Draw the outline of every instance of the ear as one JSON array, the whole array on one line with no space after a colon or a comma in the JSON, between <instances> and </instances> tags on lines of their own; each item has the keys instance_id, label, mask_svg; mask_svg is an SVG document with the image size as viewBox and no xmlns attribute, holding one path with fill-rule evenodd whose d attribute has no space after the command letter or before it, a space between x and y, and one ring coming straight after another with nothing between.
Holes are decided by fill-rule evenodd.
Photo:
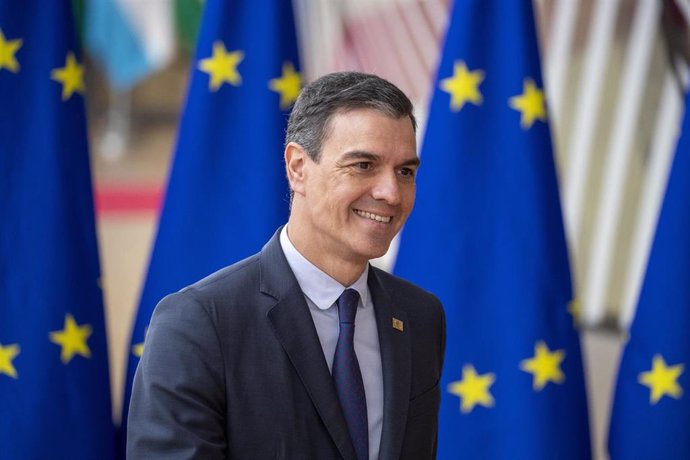
<instances>
[{"instance_id":1,"label":"ear","mask_svg":"<svg viewBox=\"0 0 690 460\"><path fill-rule=\"evenodd\" d=\"M305 168L308 158L307 153L302 146L294 142L289 142L285 148L284 156L287 176L291 190L295 193L303 195L305 187L306 168Z\"/></svg>"}]
</instances>

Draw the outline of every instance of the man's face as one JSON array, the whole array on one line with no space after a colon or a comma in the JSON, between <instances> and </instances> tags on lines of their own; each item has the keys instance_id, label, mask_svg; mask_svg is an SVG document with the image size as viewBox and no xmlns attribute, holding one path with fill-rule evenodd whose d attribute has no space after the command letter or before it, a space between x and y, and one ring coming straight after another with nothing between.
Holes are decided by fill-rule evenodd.
<instances>
[{"instance_id":1,"label":"man's face","mask_svg":"<svg viewBox=\"0 0 690 460\"><path fill-rule=\"evenodd\" d=\"M316 163L307 158L304 165L303 197L305 206L303 228L307 233L308 251L317 258L334 257L346 262L362 263L385 254L391 241L401 228L413 208L415 197L415 179L418 163L415 134L409 117L395 119L373 109L359 109L333 115L327 127L326 137L322 145L320 161Z\"/></svg>"}]
</instances>

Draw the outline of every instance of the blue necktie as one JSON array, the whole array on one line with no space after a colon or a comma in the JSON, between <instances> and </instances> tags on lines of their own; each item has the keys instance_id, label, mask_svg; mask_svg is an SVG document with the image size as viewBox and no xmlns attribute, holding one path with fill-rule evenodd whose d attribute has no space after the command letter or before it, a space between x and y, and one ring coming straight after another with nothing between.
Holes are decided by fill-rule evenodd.
<instances>
[{"instance_id":1,"label":"blue necktie","mask_svg":"<svg viewBox=\"0 0 690 460\"><path fill-rule=\"evenodd\" d=\"M339 336L333 361L332 374L339 399L358 460L368 460L368 425L366 401L362 376L354 348L354 337L355 317L359 300L359 293L353 289L346 289L337 300L339 316Z\"/></svg>"}]
</instances>

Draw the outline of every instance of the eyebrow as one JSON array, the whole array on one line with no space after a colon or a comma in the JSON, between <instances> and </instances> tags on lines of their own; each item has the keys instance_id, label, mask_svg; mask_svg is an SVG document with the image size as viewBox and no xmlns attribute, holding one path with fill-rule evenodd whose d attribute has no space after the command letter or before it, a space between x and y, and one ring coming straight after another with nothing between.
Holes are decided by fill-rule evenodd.
<instances>
[{"instance_id":1,"label":"eyebrow","mask_svg":"<svg viewBox=\"0 0 690 460\"><path fill-rule=\"evenodd\" d=\"M372 161L376 161L380 160L381 156L370 152L362 151L352 151L346 153L342 155L341 160L348 161L360 159L368 160ZM421 160L416 156L408 160L398 166L419 166Z\"/></svg>"}]
</instances>

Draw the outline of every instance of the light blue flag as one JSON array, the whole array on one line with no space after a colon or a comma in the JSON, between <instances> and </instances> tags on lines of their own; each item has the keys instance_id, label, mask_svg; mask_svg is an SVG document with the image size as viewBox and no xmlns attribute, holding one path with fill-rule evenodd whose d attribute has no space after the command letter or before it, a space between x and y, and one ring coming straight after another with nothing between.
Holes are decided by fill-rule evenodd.
<instances>
[{"instance_id":1,"label":"light blue flag","mask_svg":"<svg viewBox=\"0 0 690 460\"><path fill-rule=\"evenodd\" d=\"M85 18L84 23L86 48L103 69L110 83L118 90L126 90L150 74L164 67L172 59L174 48L173 13L173 0L89 0L84 4Z\"/></svg>"},{"instance_id":2,"label":"light blue flag","mask_svg":"<svg viewBox=\"0 0 690 460\"><path fill-rule=\"evenodd\" d=\"M422 151L416 206L403 232L396 272L438 295L447 312L447 346L442 386L438 459L590 459L588 416L579 340L568 307L572 299L570 274L539 59L532 2L520 0L456 0L438 74Z\"/></svg>"},{"instance_id":3,"label":"light blue flag","mask_svg":"<svg viewBox=\"0 0 690 460\"><path fill-rule=\"evenodd\" d=\"M301 87L294 21L291 2L282 0L227 1L209 0L206 4L195 58L193 63L191 82L164 206L133 333L123 412L126 417L133 376L141 354L146 330L154 307L165 296L225 266L238 261L258 251L279 226L287 222L289 207L289 191L282 159L284 137L289 113Z\"/></svg>"},{"instance_id":4,"label":"light blue flag","mask_svg":"<svg viewBox=\"0 0 690 460\"><path fill-rule=\"evenodd\" d=\"M685 117L664 200L634 321L632 325L619 371L610 428L609 446L611 459L662 459L669 460L690 458L690 399L687 393L690 388L690 241L690 109L690 95L685 100Z\"/></svg>"},{"instance_id":5,"label":"light blue flag","mask_svg":"<svg viewBox=\"0 0 690 460\"><path fill-rule=\"evenodd\" d=\"M112 421L107 349L91 186L84 105L84 70L77 42L70 1L0 0L0 456L3 460L26 459L113 459L115 434Z\"/></svg>"}]
</instances>

